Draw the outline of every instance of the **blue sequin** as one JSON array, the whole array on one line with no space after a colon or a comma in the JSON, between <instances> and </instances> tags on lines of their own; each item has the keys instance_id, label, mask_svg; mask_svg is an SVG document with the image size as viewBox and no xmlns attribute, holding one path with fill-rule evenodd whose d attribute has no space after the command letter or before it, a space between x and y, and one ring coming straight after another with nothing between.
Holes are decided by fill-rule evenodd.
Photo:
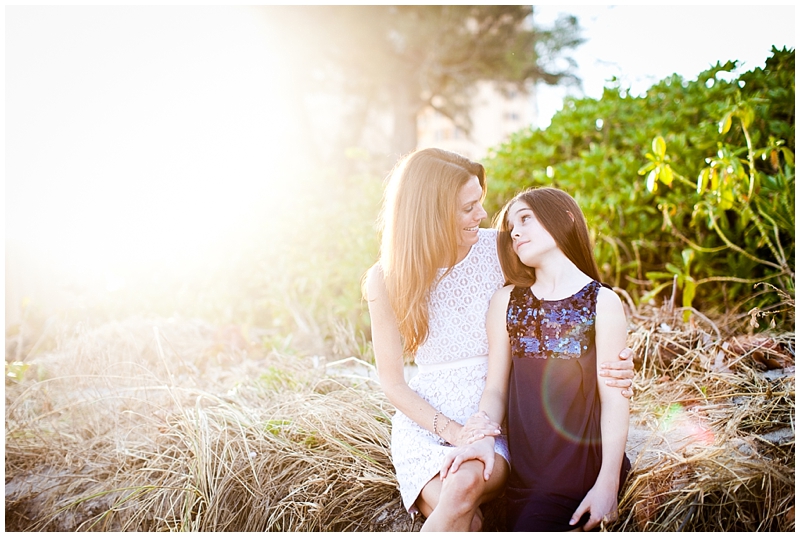
<instances>
[{"instance_id":1,"label":"blue sequin","mask_svg":"<svg viewBox=\"0 0 800 537\"><path fill-rule=\"evenodd\" d=\"M553 301L543 301L534 296L530 289L515 287L512 291L507 312L507 327L510 338L513 358L523 357L573 359L579 358L592 342L594 338L595 315L597 294L601 286L597 281L592 281L574 295L566 299Z\"/></svg>"}]
</instances>

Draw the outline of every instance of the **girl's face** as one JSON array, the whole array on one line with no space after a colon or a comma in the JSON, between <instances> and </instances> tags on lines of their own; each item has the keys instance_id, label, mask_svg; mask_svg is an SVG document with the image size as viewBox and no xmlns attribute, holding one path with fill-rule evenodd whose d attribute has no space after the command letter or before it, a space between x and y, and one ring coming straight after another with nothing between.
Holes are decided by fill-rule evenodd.
<instances>
[{"instance_id":1,"label":"girl's face","mask_svg":"<svg viewBox=\"0 0 800 537\"><path fill-rule=\"evenodd\" d=\"M458 242L459 260L463 259L467 254L472 246L478 242L478 229L480 222L488 216L482 205L483 191L477 176L473 177L459 189L457 199L456 218Z\"/></svg>"},{"instance_id":2,"label":"girl's face","mask_svg":"<svg viewBox=\"0 0 800 537\"><path fill-rule=\"evenodd\" d=\"M534 267L538 266L545 254L558 249L556 242L550 234L541 224L530 207L522 201L517 201L510 206L507 216L509 224L513 248L522 263L527 266Z\"/></svg>"}]
</instances>

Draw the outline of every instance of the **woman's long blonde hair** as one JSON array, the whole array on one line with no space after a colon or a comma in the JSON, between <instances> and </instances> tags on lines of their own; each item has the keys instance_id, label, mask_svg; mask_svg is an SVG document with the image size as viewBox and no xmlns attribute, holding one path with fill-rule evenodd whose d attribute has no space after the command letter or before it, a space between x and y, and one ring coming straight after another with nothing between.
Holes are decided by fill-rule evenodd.
<instances>
[{"instance_id":1,"label":"woman's long blonde hair","mask_svg":"<svg viewBox=\"0 0 800 537\"><path fill-rule=\"evenodd\" d=\"M413 152L398 162L391 174L385 192L378 228L382 234L380 260L389 300L397 320L405 352L412 356L429 335L428 303L430 291L436 282L439 268L446 267L448 272L457 262L459 233L456 220L458 192L474 176L478 177L484 196L486 192L485 171L483 166L455 153L430 147Z\"/></svg>"}]
</instances>

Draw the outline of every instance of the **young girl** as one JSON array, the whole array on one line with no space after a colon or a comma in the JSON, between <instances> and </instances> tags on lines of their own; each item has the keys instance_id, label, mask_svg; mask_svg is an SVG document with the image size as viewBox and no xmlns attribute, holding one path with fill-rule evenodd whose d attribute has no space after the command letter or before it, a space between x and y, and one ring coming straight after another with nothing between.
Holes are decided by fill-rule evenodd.
<instances>
[{"instance_id":1,"label":"young girl","mask_svg":"<svg viewBox=\"0 0 800 537\"><path fill-rule=\"evenodd\" d=\"M493 295L487 317L489 349L489 370L479 409L498 424L507 416L511 471L507 488L509 528L515 531L588 530L616 518L618 493L631 465L624 453L629 419L629 402L597 379L601 363L614 360L626 344L626 321L621 302L614 292L600 284L585 220L576 202L565 192L552 188L537 188L520 193L506 205L498 217L498 253L508 284ZM470 459L483 459L487 475L491 475L492 463L483 454L496 440L477 434L478 441L459 448L446 459L441 475L453 474L461 463Z\"/></svg>"}]
</instances>

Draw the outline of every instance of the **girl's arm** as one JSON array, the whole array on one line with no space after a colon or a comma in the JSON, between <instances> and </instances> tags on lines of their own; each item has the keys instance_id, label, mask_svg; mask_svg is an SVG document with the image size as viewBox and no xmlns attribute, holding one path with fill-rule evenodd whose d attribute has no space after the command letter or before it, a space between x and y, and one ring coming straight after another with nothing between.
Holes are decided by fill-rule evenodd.
<instances>
[{"instance_id":1,"label":"girl's arm","mask_svg":"<svg viewBox=\"0 0 800 537\"><path fill-rule=\"evenodd\" d=\"M512 286L507 286L494 293L487 314L486 325L489 347L489 355L486 385L480 400L479 413L483 413L491 423L502 423L506 411L508 392L508 385L511 366L511 356L510 343L506 325L506 314ZM468 435L467 440L474 443L459 448L446 455L440 474L442 478L457 471L460 464L466 460L477 459L485 463L484 479L489 480L494 464L494 434L477 433Z\"/></svg>"},{"instance_id":2,"label":"girl's arm","mask_svg":"<svg viewBox=\"0 0 800 537\"><path fill-rule=\"evenodd\" d=\"M396 408L423 428L437 434L452 445L461 445L468 442L461 433L463 426L440 413L436 420L438 432L433 430L434 418L438 411L409 387L404 377L403 347L401 338L394 313L391 307L382 272L379 266L375 265L368 271L365 284L371 322L373 345L379 380L382 388L388 399Z\"/></svg>"},{"instance_id":3,"label":"girl's arm","mask_svg":"<svg viewBox=\"0 0 800 537\"><path fill-rule=\"evenodd\" d=\"M508 386L511 367L511 353L510 342L506 322L508 304L513 286L509 285L495 292L491 300L487 315L486 324L489 348L489 358L486 385L480 401L479 410L485 413L493 422L502 423L506 412L508 393ZM483 437L477 434L478 438Z\"/></svg>"},{"instance_id":4,"label":"girl's arm","mask_svg":"<svg viewBox=\"0 0 800 537\"><path fill-rule=\"evenodd\" d=\"M589 521L582 527L586 531L596 526L602 521L609 522L616 519L618 503L617 501L620 472L626 444L629 422L629 399L619 396L619 390L598 381L601 409L602 465L596 481L573 515L570 523L575 524L585 512L590 512ZM598 374L601 369L601 364L605 362L617 361L619 352L626 346L627 332L627 323L621 301L611 289L600 288L597 299L595 335Z\"/></svg>"}]
</instances>

